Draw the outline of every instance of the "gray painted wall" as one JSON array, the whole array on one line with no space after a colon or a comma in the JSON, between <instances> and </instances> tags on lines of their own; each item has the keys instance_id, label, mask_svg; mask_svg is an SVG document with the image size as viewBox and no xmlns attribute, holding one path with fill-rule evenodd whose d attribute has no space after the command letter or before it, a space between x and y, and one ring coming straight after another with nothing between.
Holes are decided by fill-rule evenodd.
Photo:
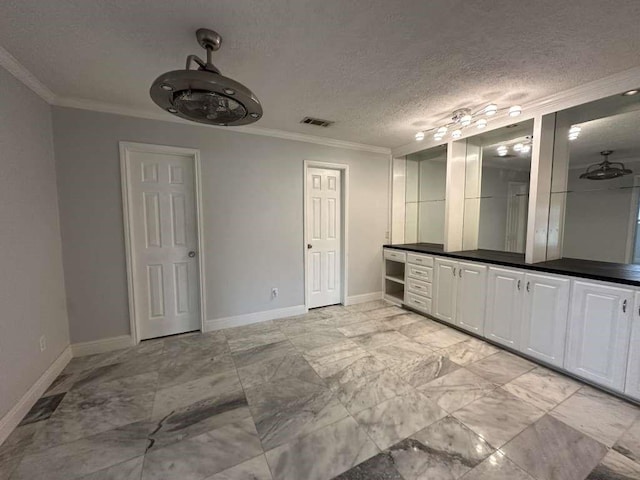
<instances>
[{"instance_id":1,"label":"gray painted wall","mask_svg":"<svg viewBox=\"0 0 640 480\"><path fill-rule=\"evenodd\" d=\"M388 225L389 156L246 134L205 127L54 107L53 112L57 171L71 339L73 343L113 337L129 333L129 326L118 141L127 141L195 148L201 150L206 258L208 320L230 316L304 304L303 265L303 163L305 159L348 164L350 168L349 257L349 296L381 291L381 251ZM280 298L270 300L271 286L279 287Z\"/></svg>"},{"instance_id":2,"label":"gray painted wall","mask_svg":"<svg viewBox=\"0 0 640 480\"><path fill-rule=\"evenodd\" d=\"M65 299L52 136L51 109L47 104L5 70L0 68L0 219L0 304L3 308L0 323L0 418L10 410L69 344L67 317ZM47 349L40 353L39 340L45 334Z\"/></svg>"}]
</instances>

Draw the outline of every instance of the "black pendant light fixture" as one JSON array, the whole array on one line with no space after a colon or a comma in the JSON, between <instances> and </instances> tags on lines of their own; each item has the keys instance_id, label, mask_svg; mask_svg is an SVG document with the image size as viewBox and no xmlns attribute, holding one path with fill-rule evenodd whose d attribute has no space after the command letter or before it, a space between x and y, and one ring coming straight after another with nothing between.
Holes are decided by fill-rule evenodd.
<instances>
[{"instance_id":1,"label":"black pendant light fixture","mask_svg":"<svg viewBox=\"0 0 640 480\"><path fill-rule=\"evenodd\" d=\"M632 174L632 170L626 168L624 164L620 162L609 162L608 157L614 152L610 150L606 150L599 153L605 158L601 163L590 165L584 173L580 175L579 179L598 180L605 180L612 179Z\"/></svg>"},{"instance_id":2,"label":"black pendant light fixture","mask_svg":"<svg viewBox=\"0 0 640 480\"><path fill-rule=\"evenodd\" d=\"M195 55L188 55L185 69L168 72L158 77L153 83L150 89L150 94L153 101L164 110L177 116L196 122L225 126L235 126L253 123L262 117L263 112L259 100L248 88L236 81L221 75L219 69L212 64L212 53L220 48L222 39L218 33L208 29L198 29L196 33L197 42L207 51L206 62ZM199 67L194 70L190 69L194 63Z\"/></svg>"}]
</instances>

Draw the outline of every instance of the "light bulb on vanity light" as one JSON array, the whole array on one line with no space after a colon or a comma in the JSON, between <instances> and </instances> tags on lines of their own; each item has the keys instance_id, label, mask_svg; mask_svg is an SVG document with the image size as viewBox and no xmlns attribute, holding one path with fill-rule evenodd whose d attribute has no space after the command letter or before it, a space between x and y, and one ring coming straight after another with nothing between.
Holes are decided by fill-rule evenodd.
<instances>
[{"instance_id":1,"label":"light bulb on vanity light","mask_svg":"<svg viewBox=\"0 0 640 480\"><path fill-rule=\"evenodd\" d=\"M415 137L416 141L421 141L423 140L425 135L424 132L420 131L415 134Z\"/></svg>"},{"instance_id":2,"label":"light bulb on vanity light","mask_svg":"<svg viewBox=\"0 0 640 480\"><path fill-rule=\"evenodd\" d=\"M519 152L523 150L524 145L521 143L518 143L513 146L514 151Z\"/></svg>"},{"instance_id":3,"label":"light bulb on vanity light","mask_svg":"<svg viewBox=\"0 0 640 480\"><path fill-rule=\"evenodd\" d=\"M495 115L497 112L498 108L496 104L491 104L487 106L486 106L484 110L485 115L490 116Z\"/></svg>"},{"instance_id":4,"label":"light bulb on vanity light","mask_svg":"<svg viewBox=\"0 0 640 480\"><path fill-rule=\"evenodd\" d=\"M502 145L497 148L497 152L499 156L505 156L508 152L508 147L503 145Z\"/></svg>"},{"instance_id":5,"label":"light bulb on vanity light","mask_svg":"<svg viewBox=\"0 0 640 480\"><path fill-rule=\"evenodd\" d=\"M486 127L487 125L487 120L482 118L476 121L476 126L478 129L482 129Z\"/></svg>"},{"instance_id":6,"label":"light bulb on vanity light","mask_svg":"<svg viewBox=\"0 0 640 480\"><path fill-rule=\"evenodd\" d=\"M445 134L441 134L437 132L434 135L434 139L437 141L439 141L443 139L444 135Z\"/></svg>"},{"instance_id":7,"label":"light bulb on vanity light","mask_svg":"<svg viewBox=\"0 0 640 480\"><path fill-rule=\"evenodd\" d=\"M462 116L460 120L460 125L464 127L470 125L472 120L472 116L468 114L463 116Z\"/></svg>"},{"instance_id":8,"label":"light bulb on vanity light","mask_svg":"<svg viewBox=\"0 0 640 480\"><path fill-rule=\"evenodd\" d=\"M529 153L531 149L531 146L527 144L528 145L523 145L522 150L521 148L521 153Z\"/></svg>"},{"instance_id":9,"label":"light bulb on vanity light","mask_svg":"<svg viewBox=\"0 0 640 480\"><path fill-rule=\"evenodd\" d=\"M455 130L451 133L452 138L460 138L462 134L462 131L459 129Z\"/></svg>"},{"instance_id":10,"label":"light bulb on vanity light","mask_svg":"<svg viewBox=\"0 0 640 480\"><path fill-rule=\"evenodd\" d=\"M512 117L514 117L518 116L522 113L522 109L521 106L517 105L509 108L508 115Z\"/></svg>"}]
</instances>

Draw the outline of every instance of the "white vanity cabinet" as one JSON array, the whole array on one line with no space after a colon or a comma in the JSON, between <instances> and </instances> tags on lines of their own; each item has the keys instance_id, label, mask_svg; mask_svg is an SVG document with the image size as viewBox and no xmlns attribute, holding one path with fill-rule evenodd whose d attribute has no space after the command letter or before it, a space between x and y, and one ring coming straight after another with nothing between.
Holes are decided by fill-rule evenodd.
<instances>
[{"instance_id":1,"label":"white vanity cabinet","mask_svg":"<svg viewBox=\"0 0 640 480\"><path fill-rule=\"evenodd\" d=\"M441 258L435 258L434 310L433 314L438 318L477 334L482 335L484 330L484 307L486 300L486 275L487 267L479 264L453 261Z\"/></svg>"},{"instance_id":2,"label":"white vanity cabinet","mask_svg":"<svg viewBox=\"0 0 640 480\"><path fill-rule=\"evenodd\" d=\"M525 273L523 294L524 298L520 342L519 350L523 353L558 367L563 367L570 292L570 279L554 275Z\"/></svg>"},{"instance_id":3,"label":"white vanity cabinet","mask_svg":"<svg viewBox=\"0 0 640 480\"><path fill-rule=\"evenodd\" d=\"M632 314L632 320L630 344L627 366L625 389L626 394L636 399L640 400L640 292L636 292L634 306Z\"/></svg>"},{"instance_id":4,"label":"white vanity cabinet","mask_svg":"<svg viewBox=\"0 0 640 480\"><path fill-rule=\"evenodd\" d=\"M457 299L456 293L457 279L456 275L457 267L457 262L442 258L436 258L434 264L434 270L435 282L433 290L433 315L437 318L452 324L454 322Z\"/></svg>"},{"instance_id":5,"label":"white vanity cabinet","mask_svg":"<svg viewBox=\"0 0 640 480\"><path fill-rule=\"evenodd\" d=\"M498 343L514 349L519 349L523 299L521 293L525 275L522 271L497 267L489 267L488 280L485 328L485 336L489 339Z\"/></svg>"},{"instance_id":6,"label":"white vanity cabinet","mask_svg":"<svg viewBox=\"0 0 640 480\"><path fill-rule=\"evenodd\" d=\"M624 392L628 353L634 292L629 289L611 285L580 280L574 280L570 310L565 367L568 371L606 387Z\"/></svg>"}]
</instances>

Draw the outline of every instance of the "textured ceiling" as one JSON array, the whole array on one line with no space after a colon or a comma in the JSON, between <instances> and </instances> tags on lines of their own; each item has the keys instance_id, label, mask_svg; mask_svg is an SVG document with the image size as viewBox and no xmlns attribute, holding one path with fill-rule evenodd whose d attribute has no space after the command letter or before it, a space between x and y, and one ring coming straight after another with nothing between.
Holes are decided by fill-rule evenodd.
<instances>
[{"instance_id":1,"label":"textured ceiling","mask_svg":"<svg viewBox=\"0 0 640 480\"><path fill-rule=\"evenodd\" d=\"M223 36L223 47L213 58L222 73L249 86L262 101L266 113L257 126L395 148L411 141L416 130L436 125L456 107L477 106L493 100L502 106L530 101L640 64L640 0L565 0L507 1L485 0L193 0L180 2L165 0L112 1L104 0L4 0L0 17L0 44L57 95L155 111L147 92L151 83L160 73L183 67L187 54L203 54L192 33L199 27L213 28ZM307 115L336 121L335 125L326 129L298 124Z\"/></svg>"}]
</instances>

